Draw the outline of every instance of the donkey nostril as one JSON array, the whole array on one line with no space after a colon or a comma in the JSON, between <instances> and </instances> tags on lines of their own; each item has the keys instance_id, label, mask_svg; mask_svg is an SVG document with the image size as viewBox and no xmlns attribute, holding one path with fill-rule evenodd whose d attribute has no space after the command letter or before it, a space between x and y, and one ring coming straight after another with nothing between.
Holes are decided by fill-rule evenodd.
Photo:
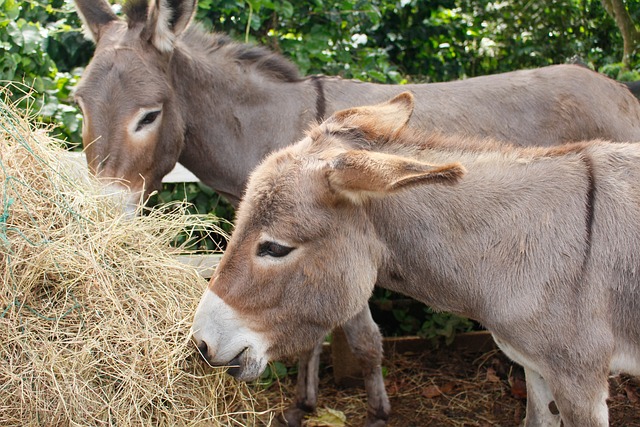
<instances>
[{"instance_id":1,"label":"donkey nostril","mask_svg":"<svg viewBox=\"0 0 640 427\"><path fill-rule=\"evenodd\" d=\"M206 343L207 342L202 341L199 343L197 343L197 348L202 357L206 360L207 359L208 347Z\"/></svg>"}]
</instances>

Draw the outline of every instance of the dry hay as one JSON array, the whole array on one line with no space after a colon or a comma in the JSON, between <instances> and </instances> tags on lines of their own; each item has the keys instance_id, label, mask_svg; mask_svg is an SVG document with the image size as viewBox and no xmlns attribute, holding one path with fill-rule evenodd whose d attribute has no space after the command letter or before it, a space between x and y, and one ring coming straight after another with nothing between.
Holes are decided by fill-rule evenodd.
<instances>
[{"instance_id":1,"label":"dry hay","mask_svg":"<svg viewBox=\"0 0 640 427\"><path fill-rule=\"evenodd\" d=\"M168 213L154 212L128 220L115 207L113 200L101 195L99 185L62 160L63 149L5 102L0 102L0 273L2 280L0 299L0 426L113 426L254 425L259 414L255 413L253 397L246 387L232 382L223 372L204 367L189 339L189 329L194 309L207 283L194 272L174 260L168 244L180 230L207 227L203 218L188 215L179 207Z\"/></svg>"}]
</instances>

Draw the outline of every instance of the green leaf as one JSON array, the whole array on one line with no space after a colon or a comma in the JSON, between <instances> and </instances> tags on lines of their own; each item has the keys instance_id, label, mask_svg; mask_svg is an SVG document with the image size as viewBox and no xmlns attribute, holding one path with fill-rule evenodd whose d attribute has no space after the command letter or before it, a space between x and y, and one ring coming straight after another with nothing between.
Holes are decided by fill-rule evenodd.
<instances>
[{"instance_id":1,"label":"green leaf","mask_svg":"<svg viewBox=\"0 0 640 427\"><path fill-rule=\"evenodd\" d=\"M19 17L20 9L20 7L19 2L17 2L13 0L5 0L2 5L4 10L4 13L9 20L14 21Z\"/></svg>"},{"instance_id":2,"label":"green leaf","mask_svg":"<svg viewBox=\"0 0 640 427\"><path fill-rule=\"evenodd\" d=\"M42 36L39 26L29 23L21 28L23 46L22 47L24 53L29 54L35 53L37 51L43 51L43 43L46 39Z\"/></svg>"},{"instance_id":3,"label":"green leaf","mask_svg":"<svg viewBox=\"0 0 640 427\"><path fill-rule=\"evenodd\" d=\"M286 1L282 1L280 5L279 13L286 19L290 19L293 16L294 12L294 8L292 4L290 2Z\"/></svg>"},{"instance_id":4,"label":"green leaf","mask_svg":"<svg viewBox=\"0 0 640 427\"><path fill-rule=\"evenodd\" d=\"M275 361L277 362L273 362L275 376L280 379L281 379L287 376L288 372L287 371L286 365L281 362Z\"/></svg>"}]
</instances>

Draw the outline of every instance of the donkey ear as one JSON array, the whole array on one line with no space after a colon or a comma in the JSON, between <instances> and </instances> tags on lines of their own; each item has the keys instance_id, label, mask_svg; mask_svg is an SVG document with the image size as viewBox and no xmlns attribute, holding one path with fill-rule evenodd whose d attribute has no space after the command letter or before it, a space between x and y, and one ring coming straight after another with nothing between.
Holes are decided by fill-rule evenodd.
<instances>
[{"instance_id":1,"label":"donkey ear","mask_svg":"<svg viewBox=\"0 0 640 427\"><path fill-rule=\"evenodd\" d=\"M152 43L160 52L169 53L173 50L174 40L178 36L189 26L195 14L197 5L197 0L152 0L149 11L147 23L143 34L149 37Z\"/></svg>"},{"instance_id":2,"label":"donkey ear","mask_svg":"<svg viewBox=\"0 0 640 427\"><path fill-rule=\"evenodd\" d=\"M75 0L78 14L84 25L84 32L86 37L97 43L99 39L102 28L107 24L119 18L117 17L106 0Z\"/></svg>"},{"instance_id":3,"label":"donkey ear","mask_svg":"<svg viewBox=\"0 0 640 427\"><path fill-rule=\"evenodd\" d=\"M338 193L355 202L359 203L371 197L382 196L415 185L440 182L447 183L453 183L465 174L465 168L460 163L454 163L442 165L433 165L390 154L360 150L354 150L339 154L333 161L327 173L330 187Z\"/></svg>"},{"instance_id":4,"label":"donkey ear","mask_svg":"<svg viewBox=\"0 0 640 427\"><path fill-rule=\"evenodd\" d=\"M356 107L336 112L329 120L334 123L346 127L356 127L362 130L365 134L373 138L384 136L390 137L406 126L411 118L414 108L414 96L409 92L403 92L390 100L376 105Z\"/></svg>"}]
</instances>

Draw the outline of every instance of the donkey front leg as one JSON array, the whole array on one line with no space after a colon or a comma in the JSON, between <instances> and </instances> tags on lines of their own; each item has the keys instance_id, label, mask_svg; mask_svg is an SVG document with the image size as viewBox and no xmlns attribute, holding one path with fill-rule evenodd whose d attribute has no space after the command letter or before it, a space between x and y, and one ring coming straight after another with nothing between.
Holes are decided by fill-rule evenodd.
<instances>
[{"instance_id":1,"label":"donkey front leg","mask_svg":"<svg viewBox=\"0 0 640 427\"><path fill-rule=\"evenodd\" d=\"M519 350L509 342L502 339L494 333L493 336L496 343L507 356L524 367L527 384L527 411L524 427L556 426L573 427L608 427L608 410L606 401L608 394L608 379L609 365L606 357L597 358L596 354L605 355L610 353L609 349L597 344L590 345L587 338L581 340L585 348L582 353L583 359L557 358L565 344L562 340L554 347L550 347L549 354L557 356L553 359L532 359L525 353ZM554 414L559 411L559 418ZM561 425L559 419L563 420Z\"/></svg>"},{"instance_id":2,"label":"donkey front leg","mask_svg":"<svg viewBox=\"0 0 640 427\"><path fill-rule=\"evenodd\" d=\"M320 356L324 340L320 340L312 350L300 356L298 363L298 371L295 402L285 411L284 416L285 425L292 427L300 427L304 416L316 410L319 378L319 366Z\"/></svg>"},{"instance_id":3,"label":"donkey front leg","mask_svg":"<svg viewBox=\"0 0 640 427\"><path fill-rule=\"evenodd\" d=\"M541 375L534 370L525 366L524 368L525 372L527 391L527 396L526 417L523 424L526 427L560 427L561 421L558 410L555 406L554 398L546 382Z\"/></svg>"},{"instance_id":4,"label":"donkey front leg","mask_svg":"<svg viewBox=\"0 0 640 427\"><path fill-rule=\"evenodd\" d=\"M366 427L381 427L386 425L390 412L390 403L384 386L381 365L383 355L382 338L378 327L373 320L368 306L342 326L350 347L362 367L368 404ZM313 350L301 356L298 362L298 372L295 403L284 412L285 425L292 427L297 427L301 426L303 418L316 409L317 401L319 360L322 349L322 341L320 341Z\"/></svg>"},{"instance_id":5,"label":"donkey front leg","mask_svg":"<svg viewBox=\"0 0 640 427\"><path fill-rule=\"evenodd\" d=\"M381 427L386 425L390 414L390 403L385 389L381 366L383 354L382 336L378 327L373 320L369 308L365 308L347 323L343 325L344 332L351 349L362 367L365 386L367 396L368 412L365 427Z\"/></svg>"},{"instance_id":6,"label":"donkey front leg","mask_svg":"<svg viewBox=\"0 0 640 427\"><path fill-rule=\"evenodd\" d=\"M608 396L608 369L596 369L591 365L578 371L568 372L552 372L547 381L548 385L554 396L564 427L609 427L608 409L606 400Z\"/></svg>"}]
</instances>

